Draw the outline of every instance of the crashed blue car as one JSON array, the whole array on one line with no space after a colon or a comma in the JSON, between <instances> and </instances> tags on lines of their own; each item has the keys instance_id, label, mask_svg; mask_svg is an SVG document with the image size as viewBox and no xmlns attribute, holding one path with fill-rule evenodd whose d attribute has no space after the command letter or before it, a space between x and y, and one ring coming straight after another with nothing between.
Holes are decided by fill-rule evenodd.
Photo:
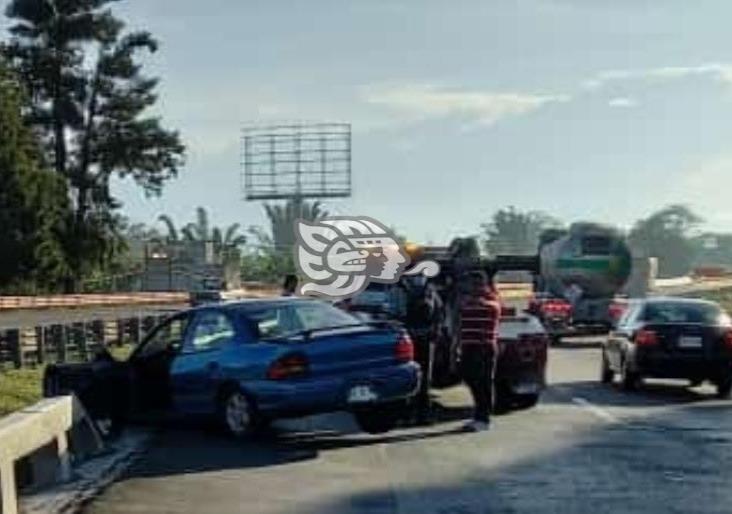
<instances>
[{"instance_id":1,"label":"crashed blue car","mask_svg":"<svg viewBox=\"0 0 732 514\"><path fill-rule=\"evenodd\" d=\"M74 392L95 417L121 422L155 413L215 416L223 428L233 435L242 436L262 428L275 419L338 411L352 411L361 428L368 433L381 433L394 428L408 401L419 387L420 369L413 361L413 345L405 331L393 325L365 322L323 301L299 298L273 298L207 305L175 314L154 328L126 361L118 361L106 352L90 363L52 365L47 370L44 383L46 396Z\"/></svg>"}]
</instances>

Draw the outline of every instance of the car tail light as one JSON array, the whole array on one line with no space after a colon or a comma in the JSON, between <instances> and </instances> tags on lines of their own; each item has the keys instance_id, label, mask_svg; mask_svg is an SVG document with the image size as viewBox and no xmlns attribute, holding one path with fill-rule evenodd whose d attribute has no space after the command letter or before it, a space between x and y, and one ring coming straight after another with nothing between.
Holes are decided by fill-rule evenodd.
<instances>
[{"instance_id":1,"label":"car tail light","mask_svg":"<svg viewBox=\"0 0 732 514\"><path fill-rule=\"evenodd\" d=\"M543 311L548 314L555 314L568 315L571 310L571 306L569 303L561 301L548 301L543 306Z\"/></svg>"},{"instance_id":2,"label":"car tail light","mask_svg":"<svg viewBox=\"0 0 732 514\"><path fill-rule=\"evenodd\" d=\"M268 370L267 374L267 378L271 380L282 380L300 377L307 375L309 371L309 364L306 357L300 354L293 354L282 357L273 363Z\"/></svg>"},{"instance_id":3,"label":"car tail light","mask_svg":"<svg viewBox=\"0 0 732 514\"><path fill-rule=\"evenodd\" d=\"M730 328L725 331L724 338L724 343L726 347L730 350L732 350L732 328Z\"/></svg>"},{"instance_id":4,"label":"car tail light","mask_svg":"<svg viewBox=\"0 0 732 514\"><path fill-rule=\"evenodd\" d=\"M636 334L635 343L639 346L650 346L658 344L658 336L655 331L643 329Z\"/></svg>"},{"instance_id":5,"label":"car tail light","mask_svg":"<svg viewBox=\"0 0 732 514\"><path fill-rule=\"evenodd\" d=\"M399 337L395 349L395 357L398 362L412 362L415 356L414 345L409 335L404 331Z\"/></svg>"}]
</instances>

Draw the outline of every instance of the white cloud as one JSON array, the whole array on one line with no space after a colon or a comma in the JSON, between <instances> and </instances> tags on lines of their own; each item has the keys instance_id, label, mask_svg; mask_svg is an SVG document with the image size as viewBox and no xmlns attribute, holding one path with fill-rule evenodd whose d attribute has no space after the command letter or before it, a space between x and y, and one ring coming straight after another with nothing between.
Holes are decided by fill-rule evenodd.
<instances>
[{"instance_id":1,"label":"white cloud","mask_svg":"<svg viewBox=\"0 0 732 514\"><path fill-rule=\"evenodd\" d=\"M412 120L441 118L457 116L470 119L484 125L491 125L505 118L529 113L549 104L570 101L569 95L545 94L533 94L514 92L473 91L469 90L443 88L432 85L418 84L404 84L389 86L372 86L361 89L361 98L370 104L384 106Z\"/></svg>"},{"instance_id":2,"label":"white cloud","mask_svg":"<svg viewBox=\"0 0 732 514\"><path fill-rule=\"evenodd\" d=\"M630 108L635 107L639 104L635 99L627 97L616 97L608 100L608 106L616 108Z\"/></svg>"},{"instance_id":3,"label":"white cloud","mask_svg":"<svg viewBox=\"0 0 732 514\"><path fill-rule=\"evenodd\" d=\"M693 76L707 76L713 79L732 85L732 64L720 63L707 63L695 66L670 66L631 70L627 69L607 70L601 72L581 84L584 89L598 89L612 82L632 80L655 80L668 81Z\"/></svg>"}]
</instances>

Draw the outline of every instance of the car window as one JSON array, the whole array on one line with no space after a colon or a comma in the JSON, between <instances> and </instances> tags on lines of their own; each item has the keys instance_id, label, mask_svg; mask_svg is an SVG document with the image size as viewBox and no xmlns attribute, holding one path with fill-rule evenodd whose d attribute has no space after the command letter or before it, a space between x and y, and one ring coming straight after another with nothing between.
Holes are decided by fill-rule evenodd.
<instances>
[{"instance_id":1,"label":"car window","mask_svg":"<svg viewBox=\"0 0 732 514\"><path fill-rule=\"evenodd\" d=\"M242 307L241 311L247 322L259 339L276 338L308 330L349 325L357 325L362 323L359 319L325 302L311 301L295 301L297 302L260 305L249 305Z\"/></svg>"},{"instance_id":2,"label":"car window","mask_svg":"<svg viewBox=\"0 0 732 514\"><path fill-rule=\"evenodd\" d=\"M190 318L188 315L182 315L168 320L164 322L155 329L147 340L143 344L140 349L136 354L137 357L147 357L170 350L178 351L181 348L184 335Z\"/></svg>"},{"instance_id":3,"label":"car window","mask_svg":"<svg viewBox=\"0 0 732 514\"><path fill-rule=\"evenodd\" d=\"M235 333L234 327L230 320L224 313L212 311L210 312L203 312L198 314L192 327L190 341L187 349L193 351L199 351L211 349L229 341L234 337Z\"/></svg>"},{"instance_id":4,"label":"car window","mask_svg":"<svg viewBox=\"0 0 732 514\"><path fill-rule=\"evenodd\" d=\"M646 305L642 317L643 321L650 323L684 323L717 324L722 321L724 314L720 307L712 304L698 303L670 302L653 302Z\"/></svg>"}]
</instances>

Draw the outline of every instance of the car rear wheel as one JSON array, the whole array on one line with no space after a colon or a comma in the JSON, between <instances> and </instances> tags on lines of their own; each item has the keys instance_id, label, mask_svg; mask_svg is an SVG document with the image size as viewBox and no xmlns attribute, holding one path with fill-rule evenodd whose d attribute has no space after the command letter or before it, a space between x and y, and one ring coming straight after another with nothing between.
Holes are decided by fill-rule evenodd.
<instances>
[{"instance_id":1,"label":"car rear wheel","mask_svg":"<svg viewBox=\"0 0 732 514\"><path fill-rule=\"evenodd\" d=\"M609 384L613 382L615 374L610 367L608 359L605 351L603 351L601 361L601 382L605 384Z\"/></svg>"},{"instance_id":2,"label":"car rear wheel","mask_svg":"<svg viewBox=\"0 0 732 514\"><path fill-rule=\"evenodd\" d=\"M220 424L229 435L238 438L244 437L252 434L261 424L256 409L251 401L244 393L239 390L232 390L223 396L219 409L219 416Z\"/></svg>"},{"instance_id":3,"label":"car rear wheel","mask_svg":"<svg viewBox=\"0 0 732 514\"><path fill-rule=\"evenodd\" d=\"M623 389L627 391L635 391L640 387L641 383L641 379L640 374L630 368L630 365L626 357L623 362L621 370L621 381Z\"/></svg>"},{"instance_id":4,"label":"car rear wheel","mask_svg":"<svg viewBox=\"0 0 732 514\"><path fill-rule=\"evenodd\" d=\"M379 404L371 406L358 408L354 412L355 419L359 427L365 432L371 434L382 434L388 432L396 427L405 409L405 402L390 402L392 403Z\"/></svg>"},{"instance_id":5,"label":"car rear wheel","mask_svg":"<svg viewBox=\"0 0 732 514\"><path fill-rule=\"evenodd\" d=\"M721 398L729 398L732 393L732 376L728 376L716 383L717 392L717 396Z\"/></svg>"}]
</instances>

